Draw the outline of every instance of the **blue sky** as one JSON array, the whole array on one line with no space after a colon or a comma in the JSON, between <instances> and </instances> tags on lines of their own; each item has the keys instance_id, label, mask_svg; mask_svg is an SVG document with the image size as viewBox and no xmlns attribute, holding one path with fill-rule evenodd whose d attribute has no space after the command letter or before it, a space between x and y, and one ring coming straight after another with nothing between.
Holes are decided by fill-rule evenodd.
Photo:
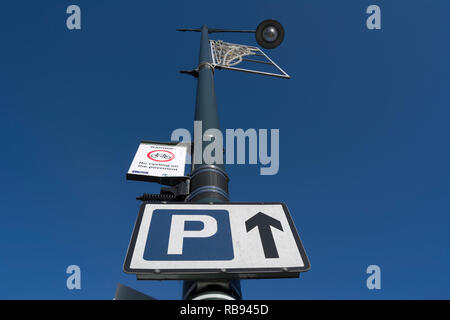
<instances>
[{"instance_id":1,"label":"blue sky","mask_svg":"<svg viewBox=\"0 0 450 320\"><path fill-rule=\"evenodd\" d=\"M181 281L136 281L135 276L123 274L122 267L139 207L135 197L145 192L160 192L157 184L128 181L124 178L140 140L168 141L174 128L192 128L196 85L194 78L178 74L178 70L196 67L200 34L175 32L180 27L252 28L268 17L282 21L287 34L281 47L266 52L293 77L290 81L229 71L216 71L216 92L222 128L280 128L280 172L275 176L260 176L258 165L228 165L231 201L287 203L311 262L311 270L297 279L242 280L244 299L450 299L450 246L449 157L450 47L448 39L449 1L225 1L93 1L78 0L6 1L0 4L0 141L1 145L0 224L0 299L111 299L119 282L160 299L180 299L182 285ZM82 7L82 30L70 32L66 27L66 7L72 3ZM372 4L381 6L382 30L367 30L365 9ZM81 266L82 290L67 290L65 269L72 264ZM381 290L366 289L366 268L373 263L381 267ZM216 33L212 38L255 45L253 35Z\"/></svg>"}]
</instances>

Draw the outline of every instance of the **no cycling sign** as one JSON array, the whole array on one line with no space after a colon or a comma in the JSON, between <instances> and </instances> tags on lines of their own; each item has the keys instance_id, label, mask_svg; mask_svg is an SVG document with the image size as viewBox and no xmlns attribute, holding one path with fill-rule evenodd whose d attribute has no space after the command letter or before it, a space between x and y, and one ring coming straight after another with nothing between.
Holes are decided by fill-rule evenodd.
<instances>
[{"instance_id":1,"label":"no cycling sign","mask_svg":"<svg viewBox=\"0 0 450 320\"><path fill-rule=\"evenodd\" d=\"M127 180L134 180L156 182L161 178L170 177L183 177L185 173L186 156L188 147L186 144L174 143L163 143L143 141L140 144L128 171L127 176Z\"/></svg>"}]
</instances>

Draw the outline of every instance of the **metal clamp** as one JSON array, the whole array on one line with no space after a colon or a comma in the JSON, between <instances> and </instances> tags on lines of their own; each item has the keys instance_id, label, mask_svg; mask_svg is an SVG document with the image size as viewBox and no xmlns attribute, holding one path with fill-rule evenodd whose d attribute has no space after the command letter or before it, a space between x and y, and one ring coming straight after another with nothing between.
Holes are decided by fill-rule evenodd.
<instances>
[{"instance_id":1,"label":"metal clamp","mask_svg":"<svg viewBox=\"0 0 450 320\"><path fill-rule=\"evenodd\" d=\"M190 180L185 180L172 187L161 187L160 194L148 194L146 193L141 196L136 198L136 200L155 202L168 201L183 201L189 195L190 187Z\"/></svg>"},{"instance_id":2,"label":"metal clamp","mask_svg":"<svg viewBox=\"0 0 450 320\"><path fill-rule=\"evenodd\" d=\"M216 186L210 185L206 186L203 186L199 188L198 188L193 192L188 195L186 199L187 201L191 201L192 199L200 194L208 192L218 193L219 194L228 200L229 200L229 196L227 192L224 190Z\"/></svg>"}]
</instances>

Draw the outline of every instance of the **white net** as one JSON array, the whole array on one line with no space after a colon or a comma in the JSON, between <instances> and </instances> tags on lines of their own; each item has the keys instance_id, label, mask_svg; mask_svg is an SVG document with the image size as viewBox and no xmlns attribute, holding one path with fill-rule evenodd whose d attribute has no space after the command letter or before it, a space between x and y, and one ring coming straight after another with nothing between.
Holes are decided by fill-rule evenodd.
<instances>
[{"instance_id":1,"label":"white net","mask_svg":"<svg viewBox=\"0 0 450 320\"><path fill-rule=\"evenodd\" d=\"M209 40L210 42L212 61L211 67L214 69L216 67L222 69L226 69L238 71L285 78L289 78L291 77L274 62L262 51L258 47L252 46L229 43L219 40ZM245 62L244 67L249 65L252 69L234 67L244 61ZM277 69L276 73L270 71ZM244 57L251 56L251 59Z\"/></svg>"},{"instance_id":2,"label":"white net","mask_svg":"<svg viewBox=\"0 0 450 320\"><path fill-rule=\"evenodd\" d=\"M243 57L257 54L259 53L259 49L255 47L236 44L229 43L219 40L210 40L212 51L214 63L221 66L230 67L238 64L242 61Z\"/></svg>"}]
</instances>

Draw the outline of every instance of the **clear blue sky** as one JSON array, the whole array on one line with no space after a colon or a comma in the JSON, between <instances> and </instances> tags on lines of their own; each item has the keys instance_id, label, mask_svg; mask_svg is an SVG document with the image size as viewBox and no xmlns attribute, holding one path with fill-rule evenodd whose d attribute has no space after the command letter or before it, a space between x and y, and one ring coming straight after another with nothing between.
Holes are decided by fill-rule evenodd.
<instances>
[{"instance_id":1,"label":"clear blue sky","mask_svg":"<svg viewBox=\"0 0 450 320\"><path fill-rule=\"evenodd\" d=\"M229 166L231 201L285 202L290 210L312 265L311 270L297 279L241 281L244 299L385 299L450 298L450 204L449 145L450 89L449 1L226 1L117 1L55 0L30 1L8 0L0 4L0 216L0 299L111 299L119 282L161 299L180 299L182 285L180 281L138 281L121 270L139 207L135 197L145 192L159 192L159 185L125 180L125 174L141 139L167 141L175 128L192 128L196 80L177 71L197 66L199 34L175 32L177 27L197 27L203 24L213 27L253 28L265 18L281 20L287 32L283 45L267 53L293 77L285 80L228 71L216 71L216 91L222 128L280 128L280 172L274 176L260 176L258 165ZM66 7L72 3L82 7L82 31L69 31L66 27ZM366 28L366 8L375 3L382 9L382 30L371 31ZM66 289L66 266L74 264L82 267L82 290ZM371 291L366 288L366 267L372 264L381 266L381 290ZM256 44L252 35L226 34L213 36L231 42Z\"/></svg>"}]
</instances>

